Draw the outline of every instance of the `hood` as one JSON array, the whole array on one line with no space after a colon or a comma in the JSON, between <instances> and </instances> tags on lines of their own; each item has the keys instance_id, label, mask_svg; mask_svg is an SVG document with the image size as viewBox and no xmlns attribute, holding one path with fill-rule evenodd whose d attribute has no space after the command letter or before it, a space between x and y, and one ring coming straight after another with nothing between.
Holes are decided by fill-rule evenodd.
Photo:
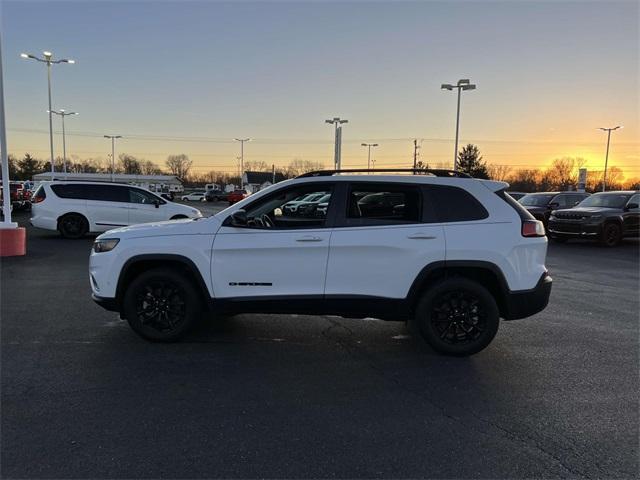
<instances>
[{"instance_id":1,"label":"hood","mask_svg":"<svg viewBox=\"0 0 640 480\"><path fill-rule=\"evenodd\" d=\"M159 222L138 224L110 230L97 237L98 239L105 238L118 238L123 239L175 235L213 235L217 232L221 225L221 221L217 217L198 218L194 218L174 220Z\"/></svg>"},{"instance_id":2,"label":"hood","mask_svg":"<svg viewBox=\"0 0 640 480\"><path fill-rule=\"evenodd\" d=\"M547 211L549 207L545 206L524 206L525 209L532 213L542 213Z\"/></svg>"},{"instance_id":3,"label":"hood","mask_svg":"<svg viewBox=\"0 0 640 480\"><path fill-rule=\"evenodd\" d=\"M554 214L564 214L562 213L578 215L589 216L593 214L600 214L613 213L620 212L621 209L612 208L606 207L576 207L569 209L564 209L554 210Z\"/></svg>"}]
</instances>

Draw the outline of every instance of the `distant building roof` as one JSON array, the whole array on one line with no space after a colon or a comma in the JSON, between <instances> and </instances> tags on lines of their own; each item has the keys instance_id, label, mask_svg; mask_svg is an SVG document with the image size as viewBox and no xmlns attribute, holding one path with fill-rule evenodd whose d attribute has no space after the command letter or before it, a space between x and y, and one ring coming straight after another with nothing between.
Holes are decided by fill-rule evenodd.
<instances>
[{"instance_id":1,"label":"distant building roof","mask_svg":"<svg viewBox=\"0 0 640 480\"><path fill-rule=\"evenodd\" d=\"M70 180L93 181L111 181L112 177L114 182L128 183L137 182L156 182L168 184L182 184L182 182L176 175L146 175L124 174L113 174L113 176L109 173L71 173L55 172L53 177L57 180ZM51 171L33 175L33 181L42 181L51 180L52 176Z\"/></svg>"},{"instance_id":2,"label":"distant building roof","mask_svg":"<svg viewBox=\"0 0 640 480\"><path fill-rule=\"evenodd\" d=\"M261 185L267 182L272 183L273 181L273 174L270 172L257 172L245 171L246 183L251 184L256 184ZM276 172L275 177L275 183L285 180L285 176L278 172Z\"/></svg>"}]
</instances>

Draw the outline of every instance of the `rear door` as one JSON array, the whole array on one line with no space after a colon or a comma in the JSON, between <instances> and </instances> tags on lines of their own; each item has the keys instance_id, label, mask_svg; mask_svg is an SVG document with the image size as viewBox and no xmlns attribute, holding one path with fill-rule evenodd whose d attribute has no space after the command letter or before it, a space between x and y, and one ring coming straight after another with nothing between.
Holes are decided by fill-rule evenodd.
<instances>
[{"instance_id":1,"label":"rear door","mask_svg":"<svg viewBox=\"0 0 640 480\"><path fill-rule=\"evenodd\" d=\"M85 184L81 186L86 200L86 206L92 231L103 231L122 226L128 225L127 186L104 184L105 185L94 184Z\"/></svg>"},{"instance_id":2,"label":"rear door","mask_svg":"<svg viewBox=\"0 0 640 480\"><path fill-rule=\"evenodd\" d=\"M419 185L390 182L351 182L344 185L343 202L339 202L341 208L336 215L336 225L331 237L325 292L325 296L369 296L400 299L406 297L411 285L423 267L433 262L445 260L445 243L443 226L431 223L435 219L432 207L427 201Z\"/></svg>"},{"instance_id":3,"label":"rear door","mask_svg":"<svg viewBox=\"0 0 640 480\"><path fill-rule=\"evenodd\" d=\"M640 209L637 207L640 203L640 194L634 194L629 200L626 205L623 214L624 228L625 234L630 235L637 235L640 231Z\"/></svg>"}]
</instances>

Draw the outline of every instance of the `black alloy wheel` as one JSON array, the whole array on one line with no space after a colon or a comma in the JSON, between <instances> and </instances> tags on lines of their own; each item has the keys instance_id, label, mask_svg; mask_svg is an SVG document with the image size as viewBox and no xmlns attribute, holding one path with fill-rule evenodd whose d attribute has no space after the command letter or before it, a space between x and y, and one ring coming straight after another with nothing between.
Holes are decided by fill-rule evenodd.
<instances>
[{"instance_id":1,"label":"black alloy wheel","mask_svg":"<svg viewBox=\"0 0 640 480\"><path fill-rule=\"evenodd\" d=\"M493 295L481 283L462 277L452 277L429 286L416 306L414 317L410 322L410 329L415 332L435 350L440 353L457 356L466 356L479 352L491 343L498 330L500 313Z\"/></svg>"},{"instance_id":2,"label":"black alloy wheel","mask_svg":"<svg viewBox=\"0 0 640 480\"><path fill-rule=\"evenodd\" d=\"M154 341L166 342L178 340L195 322L201 312L201 302L197 291L190 280L180 273L173 270L159 268L147 271L135 278L127 288L123 304L124 315L134 331L144 338Z\"/></svg>"},{"instance_id":3,"label":"black alloy wheel","mask_svg":"<svg viewBox=\"0 0 640 480\"><path fill-rule=\"evenodd\" d=\"M67 214L60 219L58 223L58 229L64 238L73 239L77 239L83 237L88 231L88 222L81 214Z\"/></svg>"},{"instance_id":4,"label":"black alloy wheel","mask_svg":"<svg viewBox=\"0 0 640 480\"><path fill-rule=\"evenodd\" d=\"M609 223L604 226L602 234L602 244L608 247L613 247L619 244L621 240L622 235L622 231L620 225L616 223Z\"/></svg>"}]
</instances>

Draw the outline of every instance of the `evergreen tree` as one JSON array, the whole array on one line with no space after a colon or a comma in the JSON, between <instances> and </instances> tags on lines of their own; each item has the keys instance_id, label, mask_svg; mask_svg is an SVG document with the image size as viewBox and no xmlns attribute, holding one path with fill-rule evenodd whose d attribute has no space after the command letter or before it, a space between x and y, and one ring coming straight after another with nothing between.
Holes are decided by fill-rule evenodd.
<instances>
[{"instance_id":1,"label":"evergreen tree","mask_svg":"<svg viewBox=\"0 0 640 480\"><path fill-rule=\"evenodd\" d=\"M489 178L486 162L482 162L482 157L477 146L472 144L467 144L458 154L458 170L468 174L475 178L485 179Z\"/></svg>"}]
</instances>

